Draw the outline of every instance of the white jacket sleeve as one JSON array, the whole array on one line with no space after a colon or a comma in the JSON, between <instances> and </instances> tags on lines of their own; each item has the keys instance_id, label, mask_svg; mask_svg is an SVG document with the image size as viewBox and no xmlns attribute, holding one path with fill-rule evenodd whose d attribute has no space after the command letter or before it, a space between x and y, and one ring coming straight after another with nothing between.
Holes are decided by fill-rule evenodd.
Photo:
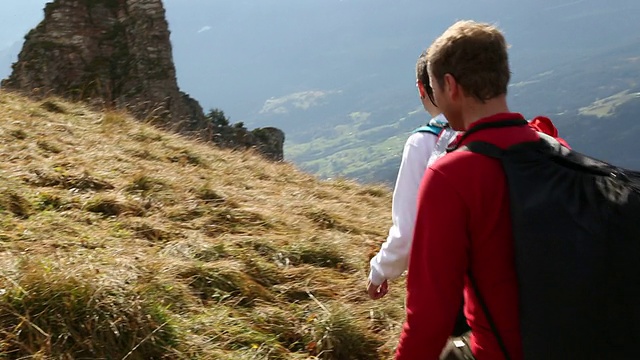
<instances>
[{"instance_id":1,"label":"white jacket sleeve","mask_svg":"<svg viewBox=\"0 0 640 360\"><path fill-rule=\"evenodd\" d=\"M392 206L392 224L387 238L377 255L370 260L371 270L368 279L375 285L379 285L386 280L392 280L400 276L407 268L415 223L418 190L430 156L435 146L437 137L430 133L417 132L411 135L406 141L393 195Z\"/></svg>"}]
</instances>

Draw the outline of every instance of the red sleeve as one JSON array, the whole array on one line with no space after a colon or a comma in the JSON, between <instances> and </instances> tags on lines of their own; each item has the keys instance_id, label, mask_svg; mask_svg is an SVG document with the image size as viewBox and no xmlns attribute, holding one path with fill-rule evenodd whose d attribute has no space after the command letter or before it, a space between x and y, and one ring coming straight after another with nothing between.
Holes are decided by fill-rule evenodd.
<instances>
[{"instance_id":1,"label":"red sleeve","mask_svg":"<svg viewBox=\"0 0 640 360\"><path fill-rule=\"evenodd\" d=\"M467 272L469 241L466 231L468 220L468 209L451 182L446 179L442 173L430 168L425 173L418 198L418 208L407 278L406 320L396 353L396 360L418 359L437 360L453 328L463 295L464 279Z\"/></svg>"}]
</instances>

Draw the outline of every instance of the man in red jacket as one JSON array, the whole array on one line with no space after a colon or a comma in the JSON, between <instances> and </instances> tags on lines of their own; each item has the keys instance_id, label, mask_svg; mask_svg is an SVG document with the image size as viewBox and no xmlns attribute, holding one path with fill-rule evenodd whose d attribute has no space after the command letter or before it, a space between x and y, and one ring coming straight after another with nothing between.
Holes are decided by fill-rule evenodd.
<instances>
[{"instance_id":1,"label":"man in red jacket","mask_svg":"<svg viewBox=\"0 0 640 360\"><path fill-rule=\"evenodd\" d=\"M498 161L469 151L455 151L442 158L426 171L420 188L414 237L409 262L407 282L406 319L396 354L396 360L437 360L453 327L461 302L460 293L464 294L465 314L472 329L470 340L472 351L477 360L500 360L506 357L497 337L492 330L469 276L473 276L509 358L513 360L522 360L522 351L518 312L518 287L516 277L508 192L505 175ZM463 146L473 141L486 141L503 148L522 142L539 140L538 133L523 121L523 125L479 130L483 124L506 120L525 120L521 114L510 112L505 98L510 77L506 42L501 32L492 25L460 20L433 42L428 51L430 80L434 91L435 101L455 130L466 132L458 146Z\"/></svg>"}]
</instances>

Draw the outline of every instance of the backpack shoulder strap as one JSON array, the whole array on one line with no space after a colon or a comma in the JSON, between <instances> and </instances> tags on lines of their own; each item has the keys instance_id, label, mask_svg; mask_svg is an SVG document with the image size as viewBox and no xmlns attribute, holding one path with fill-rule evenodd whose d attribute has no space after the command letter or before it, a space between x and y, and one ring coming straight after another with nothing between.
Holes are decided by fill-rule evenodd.
<instances>
[{"instance_id":1,"label":"backpack shoulder strap","mask_svg":"<svg viewBox=\"0 0 640 360\"><path fill-rule=\"evenodd\" d=\"M501 159L503 155L504 150L493 144L487 142L479 141L475 141L477 142L472 142L464 146L459 150L466 150L470 151L474 153L480 154L494 158Z\"/></svg>"},{"instance_id":2,"label":"backpack shoulder strap","mask_svg":"<svg viewBox=\"0 0 640 360\"><path fill-rule=\"evenodd\" d=\"M413 133L422 132L427 132L439 136L443 130L449 126L448 122L444 121L441 116L437 116L429 121L427 125L418 128L413 131Z\"/></svg>"},{"instance_id":3,"label":"backpack shoulder strap","mask_svg":"<svg viewBox=\"0 0 640 360\"><path fill-rule=\"evenodd\" d=\"M472 152L499 159L503 157L506 151L534 147L539 150L543 149L551 153L565 155L571 153L571 150L565 147L557 140L551 136L541 132L537 132L541 140L512 145L509 149L504 150L493 144L482 141L475 141L461 147L460 150L467 150Z\"/></svg>"},{"instance_id":4,"label":"backpack shoulder strap","mask_svg":"<svg viewBox=\"0 0 640 360\"><path fill-rule=\"evenodd\" d=\"M474 126L470 129L466 131L458 141L451 147L447 149L448 153L457 149L459 144L463 142L468 136L479 131L487 129L501 128L519 126L528 125L527 121L523 119L513 119L511 120L495 121L479 124Z\"/></svg>"},{"instance_id":5,"label":"backpack shoulder strap","mask_svg":"<svg viewBox=\"0 0 640 360\"><path fill-rule=\"evenodd\" d=\"M443 127L436 125L426 125L416 129L411 133L415 133L424 132L430 133L436 136L439 136L443 129Z\"/></svg>"},{"instance_id":6,"label":"backpack shoulder strap","mask_svg":"<svg viewBox=\"0 0 640 360\"><path fill-rule=\"evenodd\" d=\"M499 333L496 325L490 313L487 305L484 299L479 290L477 283L470 270L468 271L468 277L474 291L475 292L481 307L486 317L491 329L506 360L510 360L511 359L507 350L506 346Z\"/></svg>"}]
</instances>

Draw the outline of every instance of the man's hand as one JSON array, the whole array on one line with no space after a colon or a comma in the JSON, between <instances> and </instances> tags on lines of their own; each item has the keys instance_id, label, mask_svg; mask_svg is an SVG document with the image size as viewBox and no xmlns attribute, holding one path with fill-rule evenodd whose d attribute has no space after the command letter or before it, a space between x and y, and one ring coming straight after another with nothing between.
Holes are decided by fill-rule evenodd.
<instances>
[{"instance_id":1,"label":"man's hand","mask_svg":"<svg viewBox=\"0 0 640 360\"><path fill-rule=\"evenodd\" d=\"M376 300L381 298L385 296L388 292L388 283L386 279L381 285L377 286L368 281L367 286L367 291L369 296L372 300Z\"/></svg>"}]
</instances>

